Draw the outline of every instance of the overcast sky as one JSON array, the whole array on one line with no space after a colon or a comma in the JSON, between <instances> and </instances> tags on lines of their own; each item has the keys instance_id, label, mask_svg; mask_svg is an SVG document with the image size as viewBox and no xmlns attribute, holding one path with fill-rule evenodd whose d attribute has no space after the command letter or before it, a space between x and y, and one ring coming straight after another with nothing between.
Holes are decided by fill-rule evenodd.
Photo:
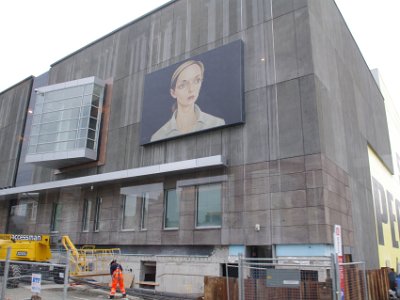
<instances>
[{"instance_id":1,"label":"overcast sky","mask_svg":"<svg viewBox=\"0 0 400 300\"><path fill-rule=\"evenodd\" d=\"M399 16L400 8L400 0L335 0L344 17L370 69L378 68L391 97L396 103L400 108L400 83L399 79L400 63L400 20ZM313 1L326 1L324 0L310 0Z\"/></svg>"},{"instance_id":2,"label":"overcast sky","mask_svg":"<svg viewBox=\"0 0 400 300\"><path fill-rule=\"evenodd\" d=\"M1 5L0 30L2 41L0 48L0 92L31 75L37 76L47 71L51 64L80 48L169 1L165 0L147 0L143 1L123 0L71 0L67 1L57 0L4 0ZM393 99L398 103L400 102L400 87L398 74L400 69L400 44L399 40L400 20L398 16L400 9L400 0L336 0L338 5L360 48L367 63L370 68L379 68L384 81ZM313 1L327 1L325 0L309 0Z\"/></svg>"}]
</instances>

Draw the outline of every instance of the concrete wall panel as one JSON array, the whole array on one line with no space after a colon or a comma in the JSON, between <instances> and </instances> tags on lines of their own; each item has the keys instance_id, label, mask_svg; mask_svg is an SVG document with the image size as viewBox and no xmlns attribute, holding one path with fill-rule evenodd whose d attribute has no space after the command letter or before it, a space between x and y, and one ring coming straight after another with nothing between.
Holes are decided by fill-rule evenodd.
<instances>
[{"instance_id":1,"label":"concrete wall panel","mask_svg":"<svg viewBox=\"0 0 400 300\"><path fill-rule=\"evenodd\" d=\"M0 187L14 186L18 167L19 157L23 139L22 138L29 101L31 91L31 87L33 82L32 78L28 78L13 87L1 93L0 94L0 175Z\"/></svg>"}]
</instances>

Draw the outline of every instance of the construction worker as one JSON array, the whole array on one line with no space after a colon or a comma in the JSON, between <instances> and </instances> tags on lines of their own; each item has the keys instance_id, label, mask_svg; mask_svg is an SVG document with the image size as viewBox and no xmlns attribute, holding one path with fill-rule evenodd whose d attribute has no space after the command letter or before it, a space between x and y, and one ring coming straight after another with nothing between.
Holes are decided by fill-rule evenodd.
<instances>
[{"instance_id":1,"label":"construction worker","mask_svg":"<svg viewBox=\"0 0 400 300\"><path fill-rule=\"evenodd\" d=\"M112 278L111 289L109 299L114 299L114 298L116 291L118 285L121 293L122 293L122 297L125 298L126 296L126 291L124 287L123 269L121 265L117 263L115 259L111 261L110 266L110 273Z\"/></svg>"}]
</instances>

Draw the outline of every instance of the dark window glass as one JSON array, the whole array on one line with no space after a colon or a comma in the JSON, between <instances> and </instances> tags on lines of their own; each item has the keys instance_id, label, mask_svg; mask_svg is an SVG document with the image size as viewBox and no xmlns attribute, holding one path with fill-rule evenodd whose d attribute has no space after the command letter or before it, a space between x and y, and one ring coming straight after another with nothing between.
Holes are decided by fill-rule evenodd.
<instances>
[{"instance_id":1,"label":"dark window glass","mask_svg":"<svg viewBox=\"0 0 400 300\"><path fill-rule=\"evenodd\" d=\"M166 228L178 228L179 226L179 202L177 194L176 189L170 189L172 190L167 190L165 193L165 206L164 227Z\"/></svg>"},{"instance_id":2,"label":"dark window glass","mask_svg":"<svg viewBox=\"0 0 400 300\"><path fill-rule=\"evenodd\" d=\"M51 231L54 232L59 231L62 219L62 204L58 203L54 203L53 205L52 212L50 228Z\"/></svg>"},{"instance_id":3,"label":"dark window glass","mask_svg":"<svg viewBox=\"0 0 400 300\"><path fill-rule=\"evenodd\" d=\"M100 230L100 213L102 201L102 198L98 198L100 197L96 198L95 214L94 219L94 231L96 231L96 232Z\"/></svg>"},{"instance_id":4,"label":"dark window glass","mask_svg":"<svg viewBox=\"0 0 400 300\"><path fill-rule=\"evenodd\" d=\"M197 187L197 203L196 226L199 227L206 227L221 226L221 184L210 184L208 185L202 185Z\"/></svg>"},{"instance_id":5,"label":"dark window glass","mask_svg":"<svg viewBox=\"0 0 400 300\"><path fill-rule=\"evenodd\" d=\"M135 195L127 195L124 197L123 204L122 225L122 230L134 229L135 220L136 216L136 200L137 200Z\"/></svg>"},{"instance_id":6,"label":"dark window glass","mask_svg":"<svg viewBox=\"0 0 400 300\"><path fill-rule=\"evenodd\" d=\"M84 205L82 223L82 231L89 231L89 227L91 214L92 208L92 200L88 199L84 199Z\"/></svg>"},{"instance_id":7,"label":"dark window glass","mask_svg":"<svg viewBox=\"0 0 400 300\"><path fill-rule=\"evenodd\" d=\"M141 199L141 230L147 229L148 213L149 197L149 193L143 193Z\"/></svg>"}]
</instances>

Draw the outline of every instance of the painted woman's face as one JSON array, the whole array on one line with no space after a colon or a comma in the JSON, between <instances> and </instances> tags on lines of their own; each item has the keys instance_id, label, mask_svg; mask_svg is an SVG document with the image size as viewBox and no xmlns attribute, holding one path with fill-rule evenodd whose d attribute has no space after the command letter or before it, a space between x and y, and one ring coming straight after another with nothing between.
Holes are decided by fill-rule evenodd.
<instances>
[{"instance_id":1,"label":"painted woman's face","mask_svg":"<svg viewBox=\"0 0 400 300\"><path fill-rule=\"evenodd\" d=\"M177 100L178 107L181 106L185 107L194 105L198 97L203 79L203 75L201 69L197 64L194 64L189 66L182 71L178 77L176 82L175 89L170 89L171 96Z\"/></svg>"}]
</instances>

